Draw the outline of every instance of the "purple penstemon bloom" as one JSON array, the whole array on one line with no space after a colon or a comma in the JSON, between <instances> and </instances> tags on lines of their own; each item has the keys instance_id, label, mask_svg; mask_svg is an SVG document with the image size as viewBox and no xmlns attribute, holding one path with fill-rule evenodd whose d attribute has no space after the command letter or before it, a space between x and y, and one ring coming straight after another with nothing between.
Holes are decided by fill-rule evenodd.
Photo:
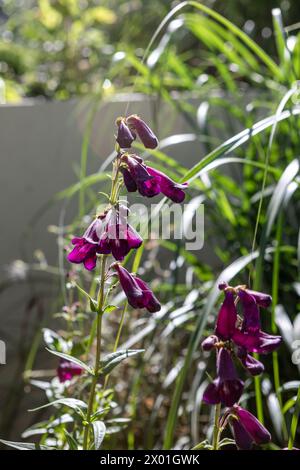
<instances>
[{"instance_id":1,"label":"purple penstemon bloom","mask_svg":"<svg viewBox=\"0 0 300 470\"><path fill-rule=\"evenodd\" d=\"M146 308L149 312L154 313L160 310L161 306L159 302L149 287L144 281L128 272L124 267L117 263L111 265L116 271L118 275L121 286L127 298L130 305L135 308Z\"/></svg>"},{"instance_id":2,"label":"purple penstemon bloom","mask_svg":"<svg viewBox=\"0 0 300 470\"><path fill-rule=\"evenodd\" d=\"M243 321L241 329L236 329L232 337L233 341L239 346L245 349L249 352L255 352L261 354L267 354L275 350L281 344L281 337L268 334L260 330L260 317L259 308L255 296L245 289L246 290L238 289L238 295L243 308Z\"/></svg>"},{"instance_id":3,"label":"purple penstemon bloom","mask_svg":"<svg viewBox=\"0 0 300 470\"><path fill-rule=\"evenodd\" d=\"M107 213L104 233L101 238L100 243L103 251L107 254L111 253L117 261L122 261L131 249L137 249L143 244L143 240L133 227L127 223L127 209L120 206L118 210L111 210Z\"/></svg>"},{"instance_id":4,"label":"purple penstemon bloom","mask_svg":"<svg viewBox=\"0 0 300 470\"><path fill-rule=\"evenodd\" d=\"M248 353L253 352L264 354L271 352L279 346L281 342L281 337L268 334L260 330L260 317L258 305L253 294L251 294L246 289L225 287L225 299L221 307L217 320L216 330L215 332L218 337L223 340L232 340L238 346L245 349ZM241 326L237 326L238 318L234 297L237 293L243 308L243 320Z\"/></svg>"},{"instance_id":5,"label":"purple penstemon bloom","mask_svg":"<svg viewBox=\"0 0 300 470\"><path fill-rule=\"evenodd\" d=\"M75 376L80 376L83 370L80 366L67 360L63 359L61 359L59 365L57 369L57 374L60 382L63 383L70 380Z\"/></svg>"},{"instance_id":6,"label":"purple penstemon bloom","mask_svg":"<svg viewBox=\"0 0 300 470\"><path fill-rule=\"evenodd\" d=\"M160 192L173 201L173 202L180 203L185 199L185 195L184 191L187 187L189 183L176 183L170 178L162 172L158 170L151 167L146 166L148 173L153 176L156 182L160 188Z\"/></svg>"},{"instance_id":7,"label":"purple penstemon bloom","mask_svg":"<svg viewBox=\"0 0 300 470\"><path fill-rule=\"evenodd\" d=\"M132 143L135 139L136 138L136 134L132 131L128 127L124 118L119 118L116 122L116 123L118 127L118 132L116 137L116 141L117 141L121 148L130 148Z\"/></svg>"},{"instance_id":8,"label":"purple penstemon bloom","mask_svg":"<svg viewBox=\"0 0 300 470\"><path fill-rule=\"evenodd\" d=\"M265 444L271 441L271 436L267 429L261 424L257 418L248 411L237 405L235 405L230 411L233 416L231 419L231 423L237 447L240 449L245 450L251 449L251 448L254 443L258 445Z\"/></svg>"},{"instance_id":9,"label":"purple penstemon bloom","mask_svg":"<svg viewBox=\"0 0 300 470\"><path fill-rule=\"evenodd\" d=\"M104 231L104 226L103 217L97 217L90 225L87 229L82 237L76 237L72 239L72 243L74 246L73 250L69 253L67 257L70 262L77 264L83 263L87 270L92 270L95 268L97 259L97 253L100 253L102 248L100 245L101 236L102 238Z\"/></svg>"},{"instance_id":10,"label":"purple penstemon bloom","mask_svg":"<svg viewBox=\"0 0 300 470\"><path fill-rule=\"evenodd\" d=\"M159 185L153 176L151 176L142 158L136 155L123 155L122 158L122 162L126 164L127 168L122 168L124 183L126 187L129 192L137 191L138 190L141 195L147 197L152 197L160 193L161 189Z\"/></svg>"},{"instance_id":11,"label":"purple penstemon bloom","mask_svg":"<svg viewBox=\"0 0 300 470\"><path fill-rule=\"evenodd\" d=\"M148 125L137 115L132 115L126 118L126 123L129 127L130 131L137 134L140 139L145 147L146 148L153 149L158 146L158 139Z\"/></svg>"},{"instance_id":12,"label":"purple penstemon bloom","mask_svg":"<svg viewBox=\"0 0 300 470\"><path fill-rule=\"evenodd\" d=\"M239 400L243 391L244 382L238 378L236 370L229 351L224 348L219 348L217 355L217 378L211 383L207 387L203 395L203 401L208 404L216 404L221 403L226 406L231 407Z\"/></svg>"},{"instance_id":13,"label":"purple penstemon bloom","mask_svg":"<svg viewBox=\"0 0 300 470\"><path fill-rule=\"evenodd\" d=\"M128 191L131 192L138 190L141 195L148 197L152 197L161 193L172 200L174 202L179 203L183 201L185 197L184 191L188 185L187 183L177 183L162 172L146 165L142 159L135 155L130 155L124 154L121 158L122 162L126 167L123 166L121 170L123 173L124 183Z\"/></svg>"}]
</instances>

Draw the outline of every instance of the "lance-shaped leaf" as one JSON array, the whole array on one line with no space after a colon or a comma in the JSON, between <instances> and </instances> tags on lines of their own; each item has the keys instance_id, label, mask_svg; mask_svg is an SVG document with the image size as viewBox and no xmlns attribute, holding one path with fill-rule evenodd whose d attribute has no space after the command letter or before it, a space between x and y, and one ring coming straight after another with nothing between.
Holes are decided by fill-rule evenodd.
<instances>
[{"instance_id":1,"label":"lance-shaped leaf","mask_svg":"<svg viewBox=\"0 0 300 470\"><path fill-rule=\"evenodd\" d=\"M49 450L54 449L44 445L40 445L32 443L19 442L9 441L1 439L0 438L0 442L8 446L18 450Z\"/></svg>"},{"instance_id":2,"label":"lance-shaped leaf","mask_svg":"<svg viewBox=\"0 0 300 470\"><path fill-rule=\"evenodd\" d=\"M46 348L49 352L57 356L73 363L79 366L90 374L93 375L94 375L93 369L87 365L79 359L75 357L68 354L63 353Z\"/></svg>"},{"instance_id":3,"label":"lance-shaped leaf","mask_svg":"<svg viewBox=\"0 0 300 470\"><path fill-rule=\"evenodd\" d=\"M144 350L143 349L139 349L133 350L127 349L129 350L123 350L117 351L106 356L101 362L101 373L105 375L109 373L120 363L128 358L140 353L144 352Z\"/></svg>"},{"instance_id":4,"label":"lance-shaped leaf","mask_svg":"<svg viewBox=\"0 0 300 470\"><path fill-rule=\"evenodd\" d=\"M30 412L35 411L46 408L50 406L61 405L69 407L75 410L80 416L84 417L83 409L87 408L87 405L81 400L76 399L72 398L60 398L62 399L55 400L39 407L33 409L29 409Z\"/></svg>"},{"instance_id":5,"label":"lance-shaped leaf","mask_svg":"<svg viewBox=\"0 0 300 470\"><path fill-rule=\"evenodd\" d=\"M95 421L92 423L94 435L94 442L95 450L97 450L100 448L102 443L105 436L106 431L106 427L103 421Z\"/></svg>"},{"instance_id":6,"label":"lance-shaped leaf","mask_svg":"<svg viewBox=\"0 0 300 470\"><path fill-rule=\"evenodd\" d=\"M97 310L98 304L97 306L97 301L91 297L88 293L75 282L73 282L73 283L82 295L83 295L88 298L90 306L91 311L93 312L97 312Z\"/></svg>"}]
</instances>

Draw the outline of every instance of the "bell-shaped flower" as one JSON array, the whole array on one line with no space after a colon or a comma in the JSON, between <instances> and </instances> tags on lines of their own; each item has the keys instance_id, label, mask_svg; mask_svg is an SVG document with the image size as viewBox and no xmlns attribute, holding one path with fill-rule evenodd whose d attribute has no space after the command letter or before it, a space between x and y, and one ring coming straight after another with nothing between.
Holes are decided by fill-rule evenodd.
<instances>
[{"instance_id":1,"label":"bell-shaped flower","mask_svg":"<svg viewBox=\"0 0 300 470\"><path fill-rule=\"evenodd\" d=\"M282 340L280 336L270 335L260 330L253 332L244 331L236 329L232 339L235 343L237 345L244 348L249 352L254 352L260 354L267 354L272 352L280 346Z\"/></svg>"},{"instance_id":2,"label":"bell-shaped flower","mask_svg":"<svg viewBox=\"0 0 300 470\"><path fill-rule=\"evenodd\" d=\"M112 266L115 269L118 275L121 286L127 298L130 305L135 308L146 308L149 312L153 313L158 311L161 309L161 305L150 288L144 281L128 272L124 267L117 263Z\"/></svg>"},{"instance_id":3,"label":"bell-shaped flower","mask_svg":"<svg viewBox=\"0 0 300 470\"><path fill-rule=\"evenodd\" d=\"M163 194L174 202L179 203L183 201L185 197L184 191L187 187L187 183L180 184L175 182L162 172L146 165L141 158L136 155L129 155L125 154L120 158L124 166L120 168L123 174L124 183L128 191L131 192L138 190L140 194L146 197L152 197L161 193Z\"/></svg>"},{"instance_id":4,"label":"bell-shaped flower","mask_svg":"<svg viewBox=\"0 0 300 470\"><path fill-rule=\"evenodd\" d=\"M122 261L126 255L131 251L129 250L139 248L143 242L143 240L133 227L127 222L127 209L122 206L120 206L118 210L113 209L108 212L106 218L105 231L100 241L100 245L99 252L111 253L117 261Z\"/></svg>"},{"instance_id":5,"label":"bell-shaped flower","mask_svg":"<svg viewBox=\"0 0 300 470\"><path fill-rule=\"evenodd\" d=\"M59 365L57 369L57 374L60 382L62 383L71 380L74 376L78 376L82 373L83 369L78 365L70 361L63 359L61 359Z\"/></svg>"},{"instance_id":6,"label":"bell-shaped flower","mask_svg":"<svg viewBox=\"0 0 300 470\"><path fill-rule=\"evenodd\" d=\"M99 247L100 240L104 232L104 225L103 220L98 216L90 225L82 237L76 237L72 239L72 243L74 246L73 250L69 253L67 257L70 262L78 264L82 262L87 270L91 270L95 268L96 264L97 256L97 252L102 251Z\"/></svg>"},{"instance_id":7,"label":"bell-shaped flower","mask_svg":"<svg viewBox=\"0 0 300 470\"><path fill-rule=\"evenodd\" d=\"M217 359L217 378L211 383L208 386L204 392L203 397L203 401L208 404L216 404L221 403L226 406L230 407L237 403L240 398L243 391L244 382L238 378L236 370L229 351L222 347L218 352Z\"/></svg>"},{"instance_id":8,"label":"bell-shaped flower","mask_svg":"<svg viewBox=\"0 0 300 470\"><path fill-rule=\"evenodd\" d=\"M242 288L231 288L225 282L219 285L220 289L225 291L225 299L222 305L217 318L215 333L221 340L226 341L230 340L238 346L250 353L255 352L261 354L266 354L275 350L281 344L281 337L268 334L260 330L260 317L259 308L255 296L257 297L259 293ZM241 325L237 325L237 313L234 295L236 292L242 304L243 312L243 320ZM260 297L260 302L266 306L269 302L267 294L260 294L266 297ZM251 359L247 358L247 364L250 366ZM253 364L252 373L255 369L255 365ZM257 366L259 371L261 366Z\"/></svg>"},{"instance_id":9,"label":"bell-shaped flower","mask_svg":"<svg viewBox=\"0 0 300 470\"><path fill-rule=\"evenodd\" d=\"M233 341L239 346L245 349L249 352L255 352L261 354L266 354L275 350L281 344L281 337L268 334L260 330L260 318L259 309L254 296L245 290L241 290L237 293L240 299L243 307L243 323L241 329L236 329L232 337Z\"/></svg>"},{"instance_id":10,"label":"bell-shaped flower","mask_svg":"<svg viewBox=\"0 0 300 470\"><path fill-rule=\"evenodd\" d=\"M118 129L116 140L120 146L122 148L127 149L125 148L130 148L132 143L135 139L136 138L136 134L132 131L131 131L126 123L124 118L119 118L116 122Z\"/></svg>"},{"instance_id":11,"label":"bell-shaped flower","mask_svg":"<svg viewBox=\"0 0 300 470\"><path fill-rule=\"evenodd\" d=\"M124 181L124 183L128 191L131 192L138 190L141 195L147 197L152 197L160 193L161 189L158 183L153 176L151 176L146 166L141 158L136 155L123 155L121 161L127 165L127 169L122 169Z\"/></svg>"},{"instance_id":12,"label":"bell-shaped flower","mask_svg":"<svg viewBox=\"0 0 300 470\"><path fill-rule=\"evenodd\" d=\"M152 176L159 187L160 188L160 192L170 199L176 203L181 203L185 199L185 195L184 191L187 187L189 183L182 183L182 184L174 182L174 181L162 172L158 170L151 167L146 166L148 173Z\"/></svg>"},{"instance_id":13,"label":"bell-shaped flower","mask_svg":"<svg viewBox=\"0 0 300 470\"><path fill-rule=\"evenodd\" d=\"M129 127L132 132L136 133L142 142L145 148L153 149L158 146L158 140L154 133L149 127L138 115L132 115L126 118L126 123Z\"/></svg>"},{"instance_id":14,"label":"bell-shaped flower","mask_svg":"<svg viewBox=\"0 0 300 470\"><path fill-rule=\"evenodd\" d=\"M235 441L238 448L244 450L249 450L254 443L258 445L265 444L271 440L271 436L267 429L261 424L257 418L248 411L239 406L235 406L231 411L234 416L231 420Z\"/></svg>"}]
</instances>

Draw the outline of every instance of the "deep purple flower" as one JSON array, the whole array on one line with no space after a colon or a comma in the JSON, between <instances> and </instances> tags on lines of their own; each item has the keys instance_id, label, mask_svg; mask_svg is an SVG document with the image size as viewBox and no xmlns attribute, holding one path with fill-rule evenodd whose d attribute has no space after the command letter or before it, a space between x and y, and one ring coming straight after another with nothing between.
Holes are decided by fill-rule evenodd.
<instances>
[{"instance_id":1,"label":"deep purple flower","mask_svg":"<svg viewBox=\"0 0 300 470\"><path fill-rule=\"evenodd\" d=\"M244 382L238 378L235 367L232 360L230 352L226 348L222 348L218 351L217 360L217 378L211 383L208 386L204 392L203 399L207 404L216 404L221 403L229 407L233 406L240 398L243 391Z\"/></svg>"},{"instance_id":2,"label":"deep purple flower","mask_svg":"<svg viewBox=\"0 0 300 470\"><path fill-rule=\"evenodd\" d=\"M125 185L128 191L131 192L138 190L140 194L146 197L152 197L161 193L168 197L174 202L179 203L183 201L185 197L184 189L187 187L187 183L180 184L175 182L165 174L151 167L145 165L145 164L141 158L135 155L125 155L121 156L122 162L127 167L121 167L121 172L122 170Z\"/></svg>"},{"instance_id":3,"label":"deep purple flower","mask_svg":"<svg viewBox=\"0 0 300 470\"><path fill-rule=\"evenodd\" d=\"M260 330L260 318L259 309L256 302L255 297L245 290L239 290L238 295L241 301L243 308L243 322L241 330L236 329L232 337L233 340L237 345L242 347L249 352L254 352L262 354L266 354L275 350L281 344L281 337L279 336L270 335Z\"/></svg>"},{"instance_id":4,"label":"deep purple flower","mask_svg":"<svg viewBox=\"0 0 300 470\"><path fill-rule=\"evenodd\" d=\"M136 138L136 134L132 131L130 130L125 121L123 118L119 118L116 123L118 127L118 131L116 139L121 148L130 148L132 143L135 139Z\"/></svg>"},{"instance_id":5,"label":"deep purple flower","mask_svg":"<svg viewBox=\"0 0 300 470\"><path fill-rule=\"evenodd\" d=\"M237 418L232 418L231 422L236 443L238 448L243 450L247 450L251 448L253 443L259 445L268 443L271 439L271 435L267 430L258 420L258 419L249 412L239 406L235 406L232 410L232 412Z\"/></svg>"},{"instance_id":6,"label":"deep purple flower","mask_svg":"<svg viewBox=\"0 0 300 470\"><path fill-rule=\"evenodd\" d=\"M78 365L70 361L63 359L61 359L59 365L57 369L57 374L60 382L62 383L72 379L74 376L78 376L82 373L83 369Z\"/></svg>"},{"instance_id":7,"label":"deep purple flower","mask_svg":"<svg viewBox=\"0 0 300 470\"><path fill-rule=\"evenodd\" d=\"M252 296L253 296L258 306L265 308L269 307L272 301L272 297L270 295L260 292L251 290L246 288L246 286L238 286L238 287L234 289L238 292L241 290L245 291ZM228 287L229 287L227 283L225 282L221 282L218 286L220 290L224 290Z\"/></svg>"},{"instance_id":8,"label":"deep purple flower","mask_svg":"<svg viewBox=\"0 0 300 470\"><path fill-rule=\"evenodd\" d=\"M219 285L220 290L225 290L225 298L218 315L215 333L223 341L232 340L238 346L245 350L249 353L254 352L261 354L266 354L275 350L281 344L281 337L268 334L260 330L260 318L259 309L255 297L260 295L260 302L267 306L269 296L245 289L239 287L235 289L230 287L225 282ZM239 297L243 308L243 320L241 325L237 326L237 312L234 300L234 295L235 291ZM253 364L252 369L250 366L251 359L247 358L247 364L250 368L248 372L253 373L256 367L260 369L259 364Z\"/></svg>"},{"instance_id":9,"label":"deep purple flower","mask_svg":"<svg viewBox=\"0 0 300 470\"><path fill-rule=\"evenodd\" d=\"M87 270L91 270L95 268L96 264L97 257L97 253L101 252L101 247L99 246L100 240L104 232L104 226L103 221L99 216L91 223L82 237L76 237L72 239L72 244L75 245L72 251L68 255L67 257L70 262L78 264L80 263L84 263L84 265Z\"/></svg>"},{"instance_id":10,"label":"deep purple flower","mask_svg":"<svg viewBox=\"0 0 300 470\"><path fill-rule=\"evenodd\" d=\"M146 197L152 197L160 193L161 189L158 183L153 176L151 176L146 166L141 158L136 155L124 155L122 158L122 162L126 163L128 169L122 169L124 179L124 183L128 191L131 192L138 190L140 194Z\"/></svg>"},{"instance_id":11,"label":"deep purple flower","mask_svg":"<svg viewBox=\"0 0 300 470\"><path fill-rule=\"evenodd\" d=\"M162 172L153 168L146 166L148 173L153 176L156 182L160 188L160 192L173 201L173 202L180 203L184 200L185 196L184 190L188 187L188 183L182 183L182 184L174 182L174 181Z\"/></svg>"},{"instance_id":12,"label":"deep purple flower","mask_svg":"<svg viewBox=\"0 0 300 470\"><path fill-rule=\"evenodd\" d=\"M137 134L145 147L146 148L153 149L157 147L158 145L158 140L154 133L153 132L149 127L139 116L135 115L132 115L126 118L126 122L132 133L132 131Z\"/></svg>"},{"instance_id":13,"label":"deep purple flower","mask_svg":"<svg viewBox=\"0 0 300 470\"><path fill-rule=\"evenodd\" d=\"M259 361L249 354L248 354L246 349L239 347L238 350L237 355L243 365L248 371L250 374L254 376L259 375L264 371L264 365Z\"/></svg>"},{"instance_id":14,"label":"deep purple flower","mask_svg":"<svg viewBox=\"0 0 300 470\"><path fill-rule=\"evenodd\" d=\"M120 206L119 210L112 210L108 212L106 218L105 231L100 241L101 249L107 253L111 253L117 261L122 261L131 249L136 249L140 247L143 242L143 240L133 227L128 224L127 219L127 209Z\"/></svg>"},{"instance_id":15,"label":"deep purple flower","mask_svg":"<svg viewBox=\"0 0 300 470\"><path fill-rule=\"evenodd\" d=\"M270 295L263 293L247 289L245 289L246 292L254 298L257 305L263 308L268 308L270 305L272 301L272 297Z\"/></svg>"},{"instance_id":16,"label":"deep purple flower","mask_svg":"<svg viewBox=\"0 0 300 470\"><path fill-rule=\"evenodd\" d=\"M240 330L236 329L236 330L232 338L236 345L240 346L244 348L249 352L254 352L260 354L267 354L272 352L280 346L281 340L281 336L270 335L260 330L254 333Z\"/></svg>"},{"instance_id":17,"label":"deep purple flower","mask_svg":"<svg viewBox=\"0 0 300 470\"><path fill-rule=\"evenodd\" d=\"M121 286L127 298L130 305L135 308L146 308L149 312L153 313L158 311L161 309L161 305L149 287L144 281L128 272L124 267L117 263L116 262L113 266L117 272Z\"/></svg>"}]
</instances>

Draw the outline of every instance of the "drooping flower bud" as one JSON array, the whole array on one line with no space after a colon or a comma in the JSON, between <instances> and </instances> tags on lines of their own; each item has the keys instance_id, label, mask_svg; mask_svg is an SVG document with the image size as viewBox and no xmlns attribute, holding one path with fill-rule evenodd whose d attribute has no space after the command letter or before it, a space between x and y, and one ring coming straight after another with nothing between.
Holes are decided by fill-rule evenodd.
<instances>
[{"instance_id":1,"label":"drooping flower bud","mask_svg":"<svg viewBox=\"0 0 300 470\"><path fill-rule=\"evenodd\" d=\"M218 338L214 335L209 335L203 342L202 340L201 346L204 351L211 351L214 347L217 342L218 342Z\"/></svg>"},{"instance_id":2,"label":"drooping flower bud","mask_svg":"<svg viewBox=\"0 0 300 470\"><path fill-rule=\"evenodd\" d=\"M146 308L149 312L153 313L158 311L161 309L161 305L149 287L144 281L128 272L126 269L117 263L115 263L112 267L116 270L118 275L121 286L127 298L130 305L135 308Z\"/></svg>"},{"instance_id":3,"label":"drooping flower bud","mask_svg":"<svg viewBox=\"0 0 300 470\"><path fill-rule=\"evenodd\" d=\"M126 118L126 122L129 127L131 131L136 132L145 147L146 148L153 149L157 147L158 145L158 140L154 133L153 132L149 127L139 116L135 115L132 115Z\"/></svg>"},{"instance_id":4,"label":"drooping flower bud","mask_svg":"<svg viewBox=\"0 0 300 470\"><path fill-rule=\"evenodd\" d=\"M239 406L235 406L232 410L233 414L237 417L232 419L233 431L236 443L238 448L245 450L250 449L253 443L259 445L268 443L271 439L271 436L267 429L261 424L257 418L248 411Z\"/></svg>"},{"instance_id":5,"label":"drooping flower bud","mask_svg":"<svg viewBox=\"0 0 300 470\"><path fill-rule=\"evenodd\" d=\"M136 136L134 132L130 130L125 121L123 118L119 118L116 122L118 129L116 140L120 146L122 148L127 149L125 148L130 148L133 141L135 140Z\"/></svg>"},{"instance_id":6,"label":"drooping flower bud","mask_svg":"<svg viewBox=\"0 0 300 470\"><path fill-rule=\"evenodd\" d=\"M72 251L68 255L67 257L70 262L78 264L82 262L87 270L93 270L96 265L97 256L97 252L99 252L99 244L102 236L104 232L104 227L103 220L98 216L90 225L87 229L82 237L76 237L72 239L72 244L75 245Z\"/></svg>"}]
</instances>

